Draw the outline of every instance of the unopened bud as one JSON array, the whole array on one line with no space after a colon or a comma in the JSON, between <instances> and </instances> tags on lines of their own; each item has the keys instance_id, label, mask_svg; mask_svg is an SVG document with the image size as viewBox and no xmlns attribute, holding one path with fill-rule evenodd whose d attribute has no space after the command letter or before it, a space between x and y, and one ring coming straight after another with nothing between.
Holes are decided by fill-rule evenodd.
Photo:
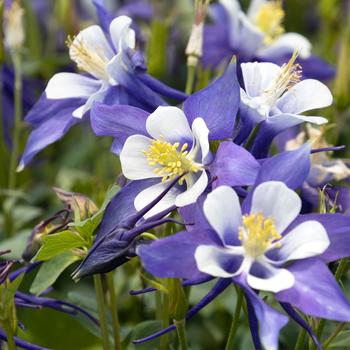
<instances>
[{"instance_id":1,"label":"unopened bud","mask_svg":"<svg viewBox=\"0 0 350 350\"><path fill-rule=\"evenodd\" d=\"M196 66L200 57L202 56L203 36L203 31L205 18L207 13L207 9L209 4L209 0L197 0L196 3L194 25L193 23L191 34L185 52L188 57L187 65L192 66Z\"/></svg>"},{"instance_id":2,"label":"unopened bud","mask_svg":"<svg viewBox=\"0 0 350 350\"><path fill-rule=\"evenodd\" d=\"M98 209L95 203L89 198L83 194L65 191L59 188L53 188L57 196L66 206L66 207L74 212L75 219L79 221L84 220L90 217L96 213Z\"/></svg>"},{"instance_id":3,"label":"unopened bud","mask_svg":"<svg viewBox=\"0 0 350 350\"><path fill-rule=\"evenodd\" d=\"M23 45L24 39L25 38L23 20L24 11L20 4L19 0L13 0L10 6L5 9L4 16L4 41L5 45L8 49L12 51L16 51L20 50Z\"/></svg>"}]
</instances>

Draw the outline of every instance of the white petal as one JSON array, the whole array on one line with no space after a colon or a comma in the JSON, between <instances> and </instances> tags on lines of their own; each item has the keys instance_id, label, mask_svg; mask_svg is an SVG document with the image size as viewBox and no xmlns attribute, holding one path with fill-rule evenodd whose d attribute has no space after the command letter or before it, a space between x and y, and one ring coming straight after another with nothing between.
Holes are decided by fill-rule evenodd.
<instances>
[{"instance_id":1,"label":"white petal","mask_svg":"<svg viewBox=\"0 0 350 350\"><path fill-rule=\"evenodd\" d=\"M196 181L192 185L188 187L186 191L178 195L175 201L176 206L181 207L194 203L195 203L198 198L205 190L207 186L208 182L208 177L206 173L206 171L202 171L200 175Z\"/></svg>"},{"instance_id":2,"label":"white petal","mask_svg":"<svg viewBox=\"0 0 350 350\"><path fill-rule=\"evenodd\" d=\"M204 273L206 273L212 276L226 278L234 276L237 271L234 273L229 272L224 269L225 265L230 265L231 260L233 261L234 257L238 258L241 254L239 249L230 248L230 249L212 245L199 245L194 254L198 270Z\"/></svg>"},{"instance_id":3,"label":"white petal","mask_svg":"<svg viewBox=\"0 0 350 350\"><path fill-rule=\"evenodd\" d=\"M122 171L125 177L132 180L136 180L150 178L161 177L153 172L154 168L150 166L146 157L143 152L148 150L151 144L152 140L146 136L140 135L133 135L128 137L124 145L120 155L120 159L121 163Z\"/></svg>"},{"instance_id":4,"label":"white petal","mask_svg":"<svg viewBox=\"0 0 350 350\"><path fill-rule=\"evenodd\" d=\"M278 268L274 268L271 266L265 265L266 270L269 276L266 278L262 278L254 276L250 274L247 275L247 282L253 289L266 291L270 291L276 293L281 291L287 289L291 288L294 284L295 280L293 274L286 269Z\"/></svg>"},{"instance_id":5,"label":"white petal","mask_svg":"<svg viewBox=\"0 0 350 350\"><path fill-rule=\"evenodd\" d=\"M73 50L75 46L83 45L88 51L96 53L102 57L104 57L109 61L113 56L113 52L100 26L96 25L92 25L81 31L78 34L74 39L70 51Z\"/></svg>"},{"instance_id":6,"label":"white petal","mask_svg":"<svg viewBox=\"0 0 350 350\"><path fill-rule=\"evenodd\" d=\"M161 139L163 138L167 141L172 143L180 141L184 139L192 143L192 133L187 119L183 111L177 107L167 106L160 106L147 118L146 125L147 132L155 139Z\"/></svg>"},{"instance_id":7,"label":"white petal","mask_svg":"<svg viewBox=\"0 0 350 350\"><path fill-rule=\"evenodd\" d=\"M206 218L211 226L219 236L224 244L227 244L227 239L232 235L237 234L238 228L241 225L242 217L241 209L238 196L232 188L227 186L220 186L208 194L203 206L203 210Z\"/></svg>"},{"instance_id":8,"label":"white petal","mask_svg":"<svg viewBox=\"0 0 350 350\"><path fill-rule=\"evenodd\" d=\"M267 62L249 62L247 63L242 63L241 66L244 83L246 93L250 97L254 97L261 96L264 91L267 90L270 85L275 79L279 73L281 68L277 65L273 63Z\"/></svg>"},{"instance_id":9,"label":"white petal","mask_svg":"<svg viewBox=\"0 0 350 350\"><path fill-rule=\"evenodd\" d=\"M211 161L211 156L209 146L209 139L208 141L209 130L206 125L205 121L201 118L196 118L192 124L192 130L195 141L195 147L189 152L189 157L196 160L196 154L201 150L201 157L200 162L203 164L207 164Z\"/></svg>"},{"instance_id":10,"label":"white petal","mask_svg":"<svg viewBox=\"0 0 350 350\"><path fill-rule=\"evenodd\" d=\"M89 97L84 105L76 109L72 114L75 117L80 119L83 117L85 113L91 109L92 105L95 101L103 101L103 100L107 93L108 86L102 86L100 89Z\"/></svg>"},{"instance_id":11,"label":"white petal","mask_svg":"<svg viewBox=\"0 0 350 350\"><path fill-rule=\"evenodd\" d=\"M58 73L53 76L49 81L45 91L48 99L58 99L71 98L88 97L95 93L99 90L101 86L101 82L95 79L92 79L79 74L73 73Z\"/></svg>"},{"instance_id":12,"label":"white petal","mask_svg":"<svg viewBox=\"0 0 350 350\"><path fill-rule=\"evenodd\" d=\"M139 193L135 198L134 202L135 208L139 211L147 205L164 191L169 185L169 181L167 182L161 182L147 188ZM146 219L156 214L161 212L166 209L169 208L175 204L175 199L179 192L179 190L174 186L164 197L164 198L155 205L144 217Z\"/></svg>"},{"instance_id":13,"label":"white petal","mask_svg":"<svg viewBox=\"0 0 350 350\"><path fill-rule=\"evenodd\" d=\"M271 124L271 127L274 127L280 129L282 128L285 129L298 125L304 122L306 122L318 125L322 125L328 122L326 118L318 116L305 116L303 115L282 113L282 114L275 115L267 118L267 122Z\"/></svg>"},{"instance_id":14,"label":"white petal","mask_svg":"<svg viewBox=\"0 0 350 350\"><path fill-rule=\"evenodd\" d=\"M331 92L328 87L324 84L317 80L311 79L307 79L298 83L290 89L277 101L277 105L283 114L284 113L299 114L311 110L326 107L332 104L333 98Z\"/></svg>"},{"instance_id":15,"label":"white petal","mask_svg":"<svg viewBox=\"0 0 350 350\"><path fill-rule=\"evenodd\" d=\"M297 49L301 58L306 58L310 56L311 52L312 46L309 40L303 36L297 33L285 33L279 37L269 45L265 47L258 51L258 56L264 58L268 58L279 57L284 55L291 54Z\"/></svg>"},{"instance_id":16,"label":"white petal","mask_svg":"<svg viewBox=\"0 0 350 350\"><path fill-rule=\"evenodd\" d=\"M282 238L281 242L281 247L276 250L280 258L284 260L282 262L293 260L303 259L322 254L328 247L330 243L327 233L322 224L316 221L306 221L296 227Z\"/></svg>"},{"instance_id":17,"label":"white petal","mask_svg":"<svg viewBox=\"0 0 350 350\"><path fill-rule=\"evenodd\" d=\"M111 22L110 27L110 34L115 48L119 53L122 49L127 48L135 49L135 34L134 30L130 28L133 20L129 17L124 15L116 18Z\"/></svg>"},{"instance_id":18,"label":"white petal","mask_svg":"<svg viewBox=\"0 0 350 350\"><path fill-rule=\"evenodd\" d=\"M301 208L301 201L298 195L283 183L278 181L268 181L270 182L265 182L257 186L253 193L252 202L251 213L262 213L266 218L271 217L274 221L278 232L282 233L297 216L300 212Z\"/></svg>"}]
</instances>

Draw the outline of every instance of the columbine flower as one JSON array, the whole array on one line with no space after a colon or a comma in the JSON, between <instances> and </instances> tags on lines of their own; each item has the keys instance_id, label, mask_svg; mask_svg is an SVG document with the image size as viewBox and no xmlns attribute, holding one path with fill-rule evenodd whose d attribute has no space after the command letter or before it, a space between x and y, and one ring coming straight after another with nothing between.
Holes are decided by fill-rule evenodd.
<instances>
[{"instance_id":1,"label":"columbine flower","mask_svg":"<svg viewBox=\"0 0 350 350\"><path fill-rule=\"evenodd\" d=\"M205 65L217 65L223 60L229 59L232 54L236 54L240 60L245 62L254 60L263 61L270 61L279 64L285 60L294 50L299 50L300 54L299 61L305 65L305 75L311 78L328 79L334 75L334 69L327 64L316 57L311 55L311 43L303 36L297 33L285 33L283 22L285 15L282 5L282 1L278 0L252 0L246 14L242 11L238 0L220 0L219 3L211 6L211 13L215 24L206 26L204 40L204 52L203 60Z\"/></svg>"},{"instance_id":2,"label":"columbine flower","mask_svg":"<svg viewBox=\"0 0 350 350\"><path fill-rule=\"evenodd\" d=\"M231 188L224 186L219 187L209 194L204 202L203 209L205 222L199 213L195 213L194 218L196 222L193 229L175 234L147 245L141 245L137 251L146 269L155 276L203 281L210 276L219 278L218 282L202 300L188 312L187 318L191 317L216 297L232 282L239 284L246 296L252 334L257 348L262 348L277 349L279 331L287 323L288 319L265 303L254 290L271 291L289 315L310 333L318 345L317 339L311 330L294 310L294 306L307 315L347 322L350 318L350 306L326 264L349 255L349 238L347 234L350 224L348 216L339 214L323 214L299 215L301 204L299 197L281 181L285 182L292 188L299 187L307 175L308 164L307 160L309 151L304 147L299 150L283 153L265 161L258 174L256 183L248 194L241 207L237 195ZM173 326L137 342L142 342L175 328Z\"/></svg>"},{"instance_id":3,"label":"columbine flower","mask_svg":"<svg viewBox=\"0 0 350 350\"><path fill-rule=\"evenodd\" d=\"M242 185L248 185L254 183L259 164L246 150L229 141L222 142L219 147L215 161L211 163L212 157L209 147L209 140L224 140L233 136L236 112L239 101L238 89L235 64L231 64L222 76L206 88L197 92L189 97L184 103L183 111L176 107L159 107L154 113L149 114L140 109L128 106L107 106L96 103L92 110L92 126L97 135L115 137L114 146L121 149L120 157L123 173L129 180L138 180L155 179L156 184L147 188L135 198L135 207L140 210L166 188L175 177L181 176L180 180L149 214L151 215L160 210L176 205L181 207L195 202L207 187L210 174L215 185L226 184L233 186Z\"/></svg>"},{"instance_id":4,"label":"columbine flower","mask_svg":"<svg viewBox=\"0 0 350 350\"><path fill-rule=\"evenodd\" d=\"M203 207L204 213L209 223L221 240L222 246L208 245L200 245L195 252L195 257L198 269L203 272L216 277L231 277L243 274L248 285L253 289L277 292L293 287L295 281L293 275L285 266L287 262L303 259L322 254L327 248L330 242L324 227L317 221L307 221L291 230L287 230L288 227L299 214L301 207L301 200L295 192L289 189L281 182L266 182L256 187L252 197L251 209L247 214L242 214L237 194L229 187L223 186L218 188L208 195Z\"/></svg>"},{"instance_id":5,"label":"columbine flower","mask_svg":"<svg viewBox=\"0 0 350 350\"><path fill-rule=\"evenodd\" d=\"M93 25L83 30L74 38L68 38L67 43L71 59L75 62L81 74L64 72L54 75L49 81L44 94L26 117L26 121L33 125L34 129L29 138L18 169L20 171L31 159L34 155L50 144L58 140L75 124L81 122L84 116L89 116L90 109L94 101L99 101L109 104L129 104L142 107L152 112L157 106L167 104L159 95L171 97L177 99L184 99L186 95L170 88L146 74L146 67L141 54L135 50L135 31L130 28L132 21L128 16L119 16L110 22L104 17L103 28L109 27L108 33L97 25Z\"/></svg>"},{"instance_id":6,"label":"columbine flower","mask_svg":"<svg viewBox=\"0 0 350 350\"><path fill-rule=\"evenodd\" d=\"M160 182L141 192L135 199L135 208L139 210L166 188L171 180L179 176L183 176L179 181L178 186L171 191L164 202L165 206L175 205L184 206L194 202L206 188L208 183L208 178L205 167L211 162L208 137L209 131L204 120L197 117L190 126L183 111L176 107L160 107L146 119L146 129L149 136L139 135L130 136L126 141L120 155L122 170L125 177L131 180L138 180L150 178L159 178ZM159 206L156 210L163 210Z\"/></svg>"},{"instance_id":7,"label":"columbine flower","mask_svg":"<svg viewBox=\"0 0 350 350\"><path fill-rule=\"evenodd\" d=\"M295 52L287 63L281 66L271 63L265 62L259 63L257 62L241 64L244 84L244 88L241 88L241 106L242 122L249 131L257 124L262 123L261 128L258 133L252 151L255 155L264 153L270 144L273 138L280 132L286 129L304 122L313 123L319 125L327 123L327 119L317 116L305 116L301 114L307 111L328 106L332 103L332 95L327 86L317 80L311 79L301 80L301 66L295 63L298 54Z\"/></svg>"}]
</instances>

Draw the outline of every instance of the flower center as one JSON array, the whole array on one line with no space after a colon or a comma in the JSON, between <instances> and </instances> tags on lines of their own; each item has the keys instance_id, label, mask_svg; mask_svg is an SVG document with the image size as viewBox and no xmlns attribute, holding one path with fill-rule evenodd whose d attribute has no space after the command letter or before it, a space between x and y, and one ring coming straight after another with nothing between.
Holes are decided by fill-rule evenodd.
<instances>
[{"instance_id":1,"label":"flower center","mask_svg":"<svg viewBox=\"0 0 350 350\"><path fill-rule=\"evenodd\" d=\"M260 213L257 214L243 215L243 226L239 228L239 238L242 242L243 246L245 250L248 255L254 258L258 257L264 254L268 248L274 244L277 246L279 246L278 240L282 237L277 231L276 227L272 218L266 218Z\"/></svg>"},{"instance_id":2,"label":"flower center","mask_svg":"<svg viewBox=\"0 0 350 350\"><path fill-rule=\"evenodd\" d=\"M293 55L287 63L283 64L278 75L271 84L269 88L264 92L264 96L268 105L271 107L275 105L276 101L288 90L291 88L301 80L302 72L301 66L299 64L295 64L295 60L297 59L298 55L298 51L294 51Z\"/></svg>"},{"instance_id":3,"label":"flower center","mask_svg":"<svg viewBox=\"0 0 350 350\"><path fill-rule=\"evenodd\" d=\"M81 39L68 37L66 42L69 49L70 58L76 63L79 69L88 73L94 76L103 80L108 80L109 76L107 72L107 65L109 61L102 51L102 50L93 49L84 43Z\"/></svg>"},{"instance_id":4,"label":"flower center","mask_svg":"<svg viewBox=\"0 0 350 350\"><path fill-rule=\"evenodd\" d=\"M284 29L282 25L283 20L285 15L282 6L281 1L269 1L261 6L255 18L255 23L260 30L265 34L264 43L269 45L275 38L284 33Z\"/></svg>"},{"instance_id":5,"label":"flower center","mask_svg":"<svg viewBox=\"0 0 350 350\"><path fill-rule=\"evenodd\" d=\"M192 172L196 172L202 169L202 165L195 163L188 155L188 150L187 152L188 145L187 143L183 144L179 151L179 143L177 142L173 144L162 140L153 140L148 150L143 152L147 159L150 166L154 167L156 168L152 171L162 177L162 181L171 180L186 173ZM180 185L184 182L184 177L179 180Z\"/></svg>"}]
</instances>

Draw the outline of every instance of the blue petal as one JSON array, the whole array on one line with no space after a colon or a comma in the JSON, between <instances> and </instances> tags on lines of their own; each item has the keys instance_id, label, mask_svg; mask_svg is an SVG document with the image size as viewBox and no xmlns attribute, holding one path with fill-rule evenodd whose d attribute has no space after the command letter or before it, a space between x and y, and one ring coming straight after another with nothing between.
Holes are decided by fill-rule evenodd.
<instances>
[{"instance_id":1,"label":"blue petal","mask_svg":"<svg viewBox=\"0 0 350 350\"><path fill-rule=\"evenodd\" d=\"M238 186L253 185L256 179L260 166L256 160L248 151L232 142L228 141L220 144L214 161L210 167L210 173L213 179L218 178L213 181L213 186L217 187L221 185Z\"/></svg>"},{"instance_id":2,"label":"blue petal","mask_svg":"<svg viewBox=\"0 0 350 350\"><path fill-rule=\"evenodd\" d=\"M111 106L96 102L93 105L91 111L91 125L96 135L101 136L112 136L117 139L113 145L113 151L116 153L120 153L123 144L129 136L136 134L148 135L146 129L146 120L149 115L149 113L139 108L125 105L115 105Z\"/></svg>"},{"instance_id":3,"label":"blue petal","mask_svg":"<svg viewBox=\"0 0 350 350\"><path fill-rule=\"evenodd\" d=\"M261 342L265 348L270 349L278 349L278 340L280 329L286 325L289 319L269 306L248 286L244 280L245 277L242 275L233 279L235 283L239 284L244 291L245 295L247 299L251 304L254 310L255 315L259 322L259 334Z\"/></svg>"},{"instance_id":4,"label":"blue petal","mask_svg":"<svg viewBox=\"0 0 350 350\"><path fill-rule=\"evenodd\" d=\"M222 76L212 83L206 88L199 91L190 96L184 103L184 110L190 124L197 118L200 117L204 119L209 130L209 139L214 140L221 140L227 138L232 137L236 116L238 110L240 99L240 90L237 78L235 63L231 63Z\"/></svg>"},{"instance_id":5,"label":"blue petal","mask_svg":"<svg viewBox=\"0 0 350 350\"><path fill-rule=\"evenodd\" d=\"M137 253L139 255L146 270L155 276L163 278L178 278L195 279L205 275L197 269L197 267L194 256L195 251L198 246L202 244L214 244L210 237L210 232L203 230L194 232L194 231L189 232L185 231L172 235L154 242L152 244L140 246Z\"/></svg>"},{"instance_id":6,"label":"blue petal","mask_svg":"<svg viewBox=\"0 0 350 350\"><path fill-rule=\"evenodd\" d=\"M293 275L295 280L293 287L276 294L276 298L280 301L289 303L296 307L306 314L315 317L325 318L342 322L350 322L350 305L330 271L323 261L316 259L307 259L302 261L298 261L289 266L288 269Z\"/></svg>"},{"instance_id":7,"label":"blue petal","mask_svg":"<svg viewBox=\"0 0 350 350\"><path fill-rule=\"evenodd\" d=\"M71 116L74 110L85 103L85 100L81 99L70 99L50 100L43 94L42 96L26 117L26 121L32 124L34 128L29 137L18 168L22 168L27 165L34 156L49 145L62 138L74 124L82 122L82 120Z\"/></svg>"}]
</instances>

